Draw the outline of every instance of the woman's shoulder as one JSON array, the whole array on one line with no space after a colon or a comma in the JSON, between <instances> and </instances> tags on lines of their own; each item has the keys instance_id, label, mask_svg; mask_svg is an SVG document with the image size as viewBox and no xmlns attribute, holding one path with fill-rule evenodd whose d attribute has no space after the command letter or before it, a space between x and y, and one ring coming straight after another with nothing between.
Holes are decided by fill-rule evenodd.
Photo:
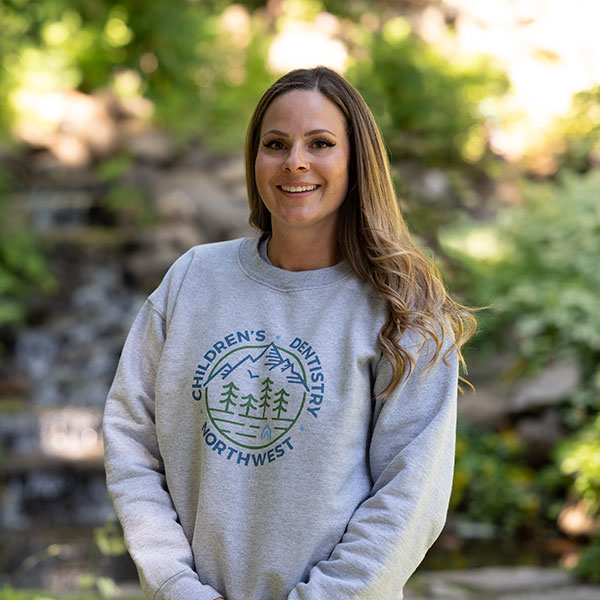
<instances>
[{"instance_id":1,"label":"woman's shoulder","mask_svg":"<svg viewBox=\"0 0 600 600\"><path fill-rule=\"evenodd\" d=\"M187 277L198 278L211 272L217 272L222 273L227 270L228 265L233 266L237 263L237 257L240 247L244 244L251 242L251 238L237 238L239 239L200 244L191 248L174 261L167 271L158 287L150 294L149 299L155 305L164 305L168 300L177 297Z\"/></svg>"},{"instance_id":2,"label":"woman's shoulder","mask_svg":"<svg viewBox=\"0 0 600 600\"><path fill-rule=\"evenodd\" d=\"M176 264L180 261L186 261L201 260L205 264L216 261L221 262L230 258L235 258L241 246L244 246L253 240L251 238L238 238L236 239L200 244L193 247L180 257L174 264Z\"/></svg>"},{"instance_id":3,"label":"woman's shoulder","mask_svg":"<svg viewBox=\"0 0 600 600\"><path fill-rule=\"evenodd\" d=\"M192 268L209 269L212 267L222 268L232 261L236 261L240 249L253 242L252 238L237 238L237 239L208 243L200 244L191 248L177 259L168 270L162 282L183 277Z\"/></svg>"}]
</instances>

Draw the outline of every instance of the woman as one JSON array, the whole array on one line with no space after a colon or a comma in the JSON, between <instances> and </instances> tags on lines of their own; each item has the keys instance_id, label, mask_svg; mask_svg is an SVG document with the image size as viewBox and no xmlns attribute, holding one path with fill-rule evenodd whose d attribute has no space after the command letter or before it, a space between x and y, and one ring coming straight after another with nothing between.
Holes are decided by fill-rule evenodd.
<instances>
[{"instance_id":1,"label":"woman","mask_svg":"<svg viewBox=\"0 0 600 600\"><path fill-rule=\"evenodd\" d=\"M246 163L251 223L261 231L260 237L200 246L181 256L146 303L131 329L106 406L104 422L108 486L147 597L180 600L256 600L401 599L403 586L441 530L446 517L453 469L458 361L473 317L449 298L433 265L413 244L398 209L382 141L370 111L358 93L337 73L322 67L291 72L272 85L259 102L247 130Z\"/></svg>"}]
</instances>

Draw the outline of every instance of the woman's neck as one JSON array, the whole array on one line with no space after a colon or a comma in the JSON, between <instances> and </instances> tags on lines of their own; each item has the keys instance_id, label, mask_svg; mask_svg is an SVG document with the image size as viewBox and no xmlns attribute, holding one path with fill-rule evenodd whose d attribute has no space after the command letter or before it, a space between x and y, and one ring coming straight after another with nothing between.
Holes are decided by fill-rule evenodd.
<instances>
[{"instance_id":1,"label":"woman's neck","mask_svg":"<svg viewBox=\"0 0 600 600\"><path fill-rule=\"evenodd\" d=\"M323 236L311 234L300 231L283 235L274 230L268 244L267 251L268 258L274 266L290 271L304 271L321 269L333 266L340 261L340 255L335 236Z\"/></svg>"}]
</instances>

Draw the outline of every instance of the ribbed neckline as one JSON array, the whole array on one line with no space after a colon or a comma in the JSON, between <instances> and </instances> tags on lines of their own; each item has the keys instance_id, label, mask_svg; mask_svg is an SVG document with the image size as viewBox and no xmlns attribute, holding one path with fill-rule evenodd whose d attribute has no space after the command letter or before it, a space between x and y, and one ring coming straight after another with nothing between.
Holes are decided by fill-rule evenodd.
<instances>
[{"instance_id":1,"label":"ribbed neckline","mask_svg":"<svg viewBox=\"0 0 600 600\"><path fill-rule=\"evenodd\" d=\"M242 239L238 249L238 260L243 271L251 278L264 285L280 291L297 291L313 289L324 287L334 284L351 273L351 266L344 260L331 267L308 271L290 271L276 267L270 263L266 257L266 236ZM265 258L262 257L259 247L262 241L265 252Z\"/></svg>"}]
</instances>

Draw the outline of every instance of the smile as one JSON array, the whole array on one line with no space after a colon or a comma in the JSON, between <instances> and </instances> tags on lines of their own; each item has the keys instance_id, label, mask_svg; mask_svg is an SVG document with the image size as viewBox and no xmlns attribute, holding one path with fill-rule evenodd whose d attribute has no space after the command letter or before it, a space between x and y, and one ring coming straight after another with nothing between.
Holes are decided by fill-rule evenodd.
<instances>
[{"instance_id":1,"label":"smile","mask_svg":"<svg viewBox=\"0 0 600 600\"><path fill-rule=\"evenodd\" d=\"M316 185L294 186L280 185L282 186L278 186L282 191L294 193L312 191L318 188L320 186Z\"/></svg>"}]
</instances>

